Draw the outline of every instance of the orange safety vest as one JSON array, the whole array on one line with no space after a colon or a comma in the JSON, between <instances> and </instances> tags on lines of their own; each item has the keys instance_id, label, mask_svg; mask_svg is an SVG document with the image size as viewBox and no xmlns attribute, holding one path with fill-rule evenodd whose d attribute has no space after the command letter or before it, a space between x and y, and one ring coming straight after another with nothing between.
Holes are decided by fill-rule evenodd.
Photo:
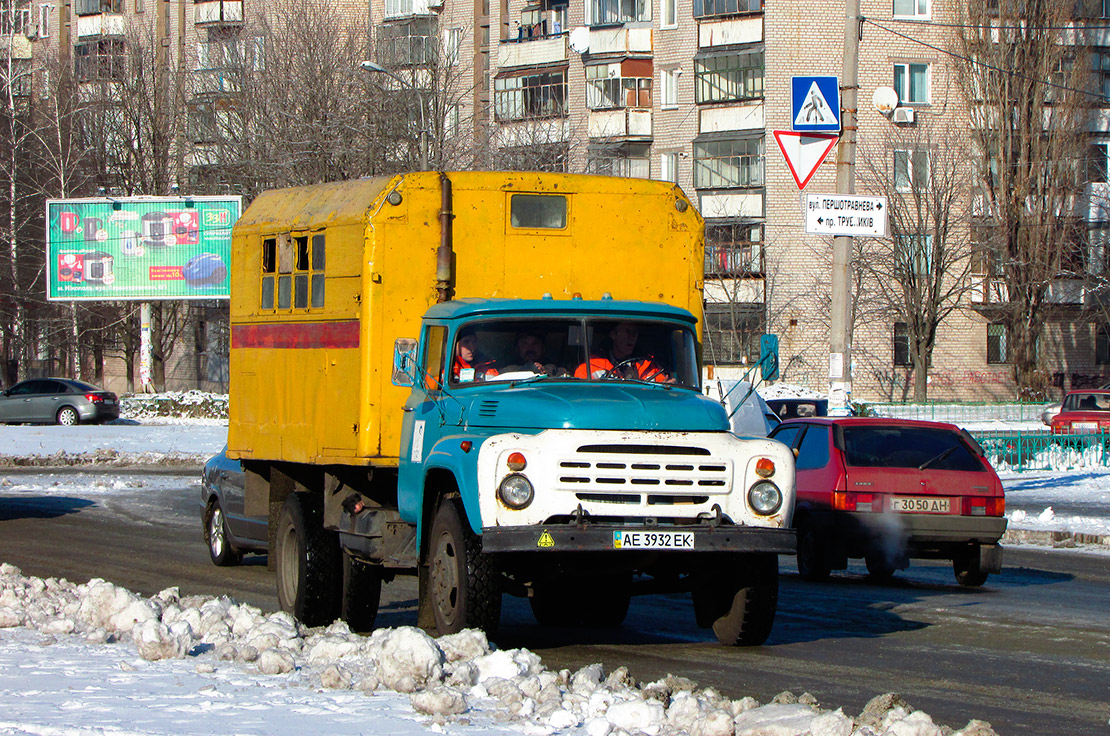
<instances>
[{"instance_id":1,"label":"orange safety vest","mask_svg":"<svg viewBox=\"0 0 1110 736\"><path fill-rule=\"evenodd\" d=\"M614 363L608 358L596 356L590 356L587 362L578 366L574 374L576 378L584 379L592 377L600 378L607 372L613 369ZM667 382L669 378L655 361L649 358L629 364L624 368L634 368L639 379L660 382Z\"/></svg>"},{"instance_id":2,"label":"orange safety vest","mask_svg":"<svg viewBox=\"0 0 1110 736\"><path fill-rule=\"evenodd\" d=\"M452 379L456 382L460 381L461 370L469 368L474 369L474 376L471 380L478 381L490 377L499 375L499 371L493 365L494 361L492 360L471 364L460 357L456 355L452 368Z\"/></svg>"}]
</instances>

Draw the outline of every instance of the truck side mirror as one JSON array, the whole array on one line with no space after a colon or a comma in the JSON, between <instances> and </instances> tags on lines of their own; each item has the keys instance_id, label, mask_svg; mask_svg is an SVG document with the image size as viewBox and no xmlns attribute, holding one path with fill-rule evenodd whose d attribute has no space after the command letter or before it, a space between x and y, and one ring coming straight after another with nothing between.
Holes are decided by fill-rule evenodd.
<instances>
[{"instance_id":1,"label":"truck side mirror","mask_svg":"<svg viewBox=\"0 0 1110 736\"><path fill-rule=\"evenodd\" d=\"M779 375L779 364L778 359L779 347L777 335L771 334L762 334L760 341L760 358L761 376L763 380L777 380Z\"/></svg>"},{"instance_id":2,"label":"truck side mirror","mask_svg":"<svg viewBox=\"0 0 1110 736\"><path fill-rule=\"evenodd\" d=\"M395 342L392 377L392 382L394 386L410 387L416 384L416 366L418 341L411 338L398 338Z\"/></svg>"}]
</instances>

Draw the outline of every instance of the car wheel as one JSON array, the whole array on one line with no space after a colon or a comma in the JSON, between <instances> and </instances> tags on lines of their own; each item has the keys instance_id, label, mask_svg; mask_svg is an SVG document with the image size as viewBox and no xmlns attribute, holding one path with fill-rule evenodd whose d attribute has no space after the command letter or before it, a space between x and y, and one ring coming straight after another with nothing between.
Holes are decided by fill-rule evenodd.
<instances>
[{"instance_id":1,"label":"car wheel","mask_svg":"<svg viewBox=\"0 0 1110 736\"><path fill-rule=\"evenodd\" d=\"M805 579L814 581L827 579L830 574L830 567L824 553L821 537L808 519L803 517L797 524L797 566L800 576Z\"/></svg>"},{"instance_id":2,"label":"car wheel","mask_svg":"<svg viewBox=\"0 0 1110 736\"><path fill-rule=\"evenodd\" d=\"M699 626L712 628L720 644L728 646L756 646L765 642L771 631L777 607L778 591L778 555L753 554L749 555L730 555L726 560L696 574L692 595L696 621Z\"/></svg>"},{"instance_id":3,"label":"car wheel","mask_svg":"<svg viewBox=\"0 0 1110 736\"><path fill-rule=\"evenodd\" d=\"M870 578L877 582L885 582L890 580L894 575L896 568L887 558L882 552L869 552L865 557L865 562Z\"/></svg>"},{"instance_id":4,"label":"car wheel","mask_svg":"<svg viewBox=\"0 0 1110 736\"><path fill-rule=\"evenodd\" d=\"M373 630L379 607L382 582L381 566L368 563L354 558L349 554L343 552L341 617L354 632L368 632Z\"/></svg>"},{"instance_id":5,"label":"car wheel","mask_svg":"<svg viewBox=\"0 0 1110 736\"><path fill-rule=\"evenodd\" d=\"M242 554L232 545L230 541L222 508L217 499L212 499L207 506L205 516L205 535L211 559L216 566L229 566L238 564L242 558Z\"/></svg>"},{"instance_id":6,"label":"car wheel","mask_svg":"<svg viewBox=\"0 0 1110 736\"><path fill-rule=\"evenodd\" d=\"M282 610L292 614L308 627L329 624L337 618L340 605L341 561L337 534L323 529L323 513L321 499L310 493L291 493L287 498L282 510L276 536L276 562L278 599Z\"/></svg>"},{"instance_id":7,"label":"car wheel","mask_svg":"<svg viewBox=\"0 0 1110 736\"><path fill-rule=\"evenodd\" d=\"M80 419L78 413L73 407L65 406L58 410L56 417L56 423L65 426L73 426L79 424Z\"/></svg>"},{"instance_id":8,"label":"car wheel","mask_svg":"<svg viewBox=\"0 0 1110 736\"><path fill-rule=\"evenodd\" d=\"M624 573L580 579L576 578L571 582L565 577L543 579L534 583L533 594L529 600L534 615L538 623L545 626L614 628L621 626L627 615L631 598L631 574Z\"/></svg>"},{"instance_id":9,"label":"car wheel","mask_svg":"<svg viewBox=\"0 0 1110 736\"><path fill-rule=\"evenodd\" d=\"M437 632L441 635L456 633L467 628L479 628L491 636L498 628L501 612L501 594L492 558L481 553L481 539L465 526L461 510L454 499L446 499L440 504L431 528L428 558L429 566L428 591L421 591L421 596L429 596Z\"/></svg>"},{"instance_id":10,"label":"car wheel","mask_svg":"<svg viewBox=\"0 0 1110 736\"><path fill-rule=\"evenodd\" d=\"M970 587L980 587L987 581L988 573L980 571L979 560L979 548L975 546L973 553L958 556L953 559L953 568L956 580L961 586Z\"/></svg>"}]
</instances>

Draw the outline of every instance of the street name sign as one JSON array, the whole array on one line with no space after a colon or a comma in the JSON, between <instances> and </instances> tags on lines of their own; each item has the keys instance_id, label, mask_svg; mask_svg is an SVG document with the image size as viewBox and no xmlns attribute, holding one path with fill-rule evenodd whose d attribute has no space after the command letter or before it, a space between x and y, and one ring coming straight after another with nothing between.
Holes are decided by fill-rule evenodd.
<instances>
[{"instance_id":1,"label":"street name sign","mask_svg":"<svg viewBox=\"0 0 1110 736\"><path fill-rule=\"evenodd\" d=\"M872 237L886 237L888 230L887 197L829 194L811 195L805 197L805 229L806 233L833 236Z\"/></svg>"},{"instance_id":2,"label":"street name sign","mask_svg":"<svg viewBox=\"0 0 1110 736\"><path fill-rule=\"evenodd\" d=\"M838 134L818 133L808 133L780 130L774 130L773 135L800 190L804 189L820 165L837 142L839 138Z\"/></svg>"}]
</instances>

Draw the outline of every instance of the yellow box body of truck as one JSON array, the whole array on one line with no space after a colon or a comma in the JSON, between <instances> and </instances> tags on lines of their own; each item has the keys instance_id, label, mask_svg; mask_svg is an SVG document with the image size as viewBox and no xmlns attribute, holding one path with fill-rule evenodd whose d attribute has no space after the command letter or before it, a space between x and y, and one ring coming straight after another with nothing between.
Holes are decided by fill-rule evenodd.
<instances>
[{"instance_id":1,"label":"yellow box body of truck","mask_svg":"<svg viewBox=\"0 0 1110 736\"><path fill-rule=\"evenodd\" d=\"M231 313L229 455L243 459L334 465L395 466L398 460L402 406L410 389L391 385L395 339L418 335L422 314L447 290L453 297L571 298L575 295L662 302L686 309L701 318L704 252L702 218L677 186L650 180L563 174L487 172L448 173L427 172L268 191L256 197L233 229ZM453 261L450 276L437 286L437 256L446 242Z\"/></svg>"}]
</instances>

